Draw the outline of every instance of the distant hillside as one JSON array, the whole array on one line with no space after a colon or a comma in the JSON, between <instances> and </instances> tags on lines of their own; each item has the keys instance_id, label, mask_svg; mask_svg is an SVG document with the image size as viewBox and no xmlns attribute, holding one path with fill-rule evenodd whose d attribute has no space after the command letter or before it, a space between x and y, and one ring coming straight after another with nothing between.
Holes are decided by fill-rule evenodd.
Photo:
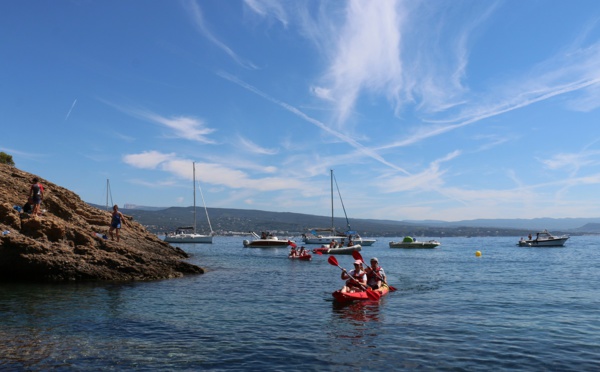
<instances>
[{"instance_id":1,"label":"distant hillside","mask_svg":"<svg viewBox=\"0 0 600 372\"><path fill-rule=\"evenodd\" d=\"M574 229L571 231L586 233L596 233L600 234L600 223L589 223L585 225L576 229Z\"/></svg>"},{"instance_id":2,"label":"distant hillside","mask_svg":"<svg viewBox=\"0 0 600 372\"><path fill-rule=\"evenodd\" d=\"M448 227L468 226L471 227L488 227L492 226L497 228L514 229L521 229L525 228L535 230L542 230L547 229L550 231L560 230L564 231L585 232L600 232L600 228L594 225L600 224L600 218L536 218L532 219L481 219L452 222L434 220L416 221L406 221L404 222L421 223L429 226Z\"/></svg>"},{"instance_id":3,"label":"distant hillside","mask_svg":"<svg viewBox=\"0 0 600 372\"><path fill-rule=\"evenodd\" d=\"M525 236L530 233L546 229L555 234L589 234L600 233L600 219L548 219L483 220L485 219L457 222L431 221L404 221L361 219L349 219L350 227L363 236L395 237L408 235L420 237L469 236ZM284 232L288 235L299 235L314 227L330 227L332 217L286 212L274 212L255 210L216 208L207 208L213 230L220 234L236 233L246 233L250 231L275 231ZM144 207L144 209L133 209L123 208L122 212L144 225L148 230L158 234L171 231L180 226L191 226L193 222L193 207L173 207L157 210L151 207ZM209 229L204 208L197 207L197 227L200 232L208 232ZM334 226L341 231L347 231L345 218L334 218ZM598 225L589 222L598 222Z\"/></svg>"}]
</instances>

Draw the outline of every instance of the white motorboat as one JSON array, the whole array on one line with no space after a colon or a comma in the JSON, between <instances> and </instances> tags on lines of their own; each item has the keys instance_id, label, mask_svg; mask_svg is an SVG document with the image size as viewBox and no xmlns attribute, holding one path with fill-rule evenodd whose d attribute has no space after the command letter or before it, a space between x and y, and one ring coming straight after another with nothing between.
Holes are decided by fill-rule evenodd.
<instances>
[{"instance_id":1,"label":"white motorboat","mask_svg":"<svg viewBox=\"0 0 600 372\"><path fill-rule=\"evenodd\" d=\"M276 236L269 233L263 232L260 236L252 231L251 233L254 238L253 240L244 240L243 243L244 247L253 248L284 248L290 245L295 245L295 242L288 239L280 239Z\"/></svg>"},{"instance_id":2,"label":"white motorboat","mask_svg":"<svg viewBox=\"0 0 600 372\"><path fill-rule=\"evenodd\" d=\"M178 227L174 233L170 233L165 236L164 241L171 243L199 243L212 244L214 232L213 232L208 213L201 189L200 190L210 230L210 234L206 235L196 233L196 188L195 165L195 161L193 164L193 200L194 206L193 210L194 214L194 225L191 227Z\"/></svg>"},{"instance_id":3,"label":"white motorboat","mask_svg":"<svg viewBox=\"0 0 600 372\"><path fill-rule=\"evenodd\" d=\"M523 238L517 244L522 247L552 247L563 246L570 237L567 235L558 236L554 236L546 230L536 233L535 239L532 239L531 236L527 240Z\"/></svg>"},{"instance_id":4,"label":"white motorboat","mask_svg":"<svg viewBox=\"0 0 600 372\"><path fill-rule=\"evenodd\" d=\"M439 241L434 240L424 241L419 241L409 236L407 236L400 242L389 241L389 247L392 248L418 249L430 249L435 248L441 245Z\"/></svg>"}]
</instances>

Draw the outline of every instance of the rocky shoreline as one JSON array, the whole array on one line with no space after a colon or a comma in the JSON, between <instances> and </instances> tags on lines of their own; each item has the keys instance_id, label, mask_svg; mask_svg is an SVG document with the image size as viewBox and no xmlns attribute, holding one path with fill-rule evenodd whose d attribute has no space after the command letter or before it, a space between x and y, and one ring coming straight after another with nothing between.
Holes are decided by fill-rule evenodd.
<instances>
[{"instance_id":1,"label":"rocky shoreline","mask_svg":"<svg viewBox=\"0 0 600 372\"><path fill-rule=\"evenodd\" d=\"M127 226L122 229L120 242L101 237L107 235L112 213L91 206L81 200L75 193L37 176L45 189L42 207L44 214L35 218L14 208L26 202L32 179L36 176L5 164L0 164L0 256L0 281L115 281L154 280L181 277L187 274L202 274L205 270L184 260L189 257L186 252L163 241L126 215Z\"/></svg>"}]
</instances>

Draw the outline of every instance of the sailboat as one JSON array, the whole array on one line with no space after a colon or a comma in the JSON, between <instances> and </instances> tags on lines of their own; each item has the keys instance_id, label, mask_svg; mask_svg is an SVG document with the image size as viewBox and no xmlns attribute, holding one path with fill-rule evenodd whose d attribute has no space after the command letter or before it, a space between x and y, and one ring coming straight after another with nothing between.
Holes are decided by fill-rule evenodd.
<instances>
[{"instance_id":1,"label":"sailboat","mask_svg":"<svg viewBox=\"0 0 600 372\"><path fill-rule=\"evenodd\" d=\"M214 232L213 232L201 189L200 190L204 207L210 230L210 235L196 234L196 216L197 212L196 203L196 188L195 161L193 164L193 191L194 189L193 198L194 206L193 210L194 214L194 225L190 227L178 227L174 233L166 234L164 241L171 243L203 243L212 244Z\"/></svg>"},{"instance_id":2,"label":"sailboat","mask_svg":"<svg viewBox=\"0 0 600 372\"><path fill-rule=\"evenodd\" d=\"M351 240L358 246L359 251L361 245L368 246L372 245L377 240L373 239L362 239L356 232L351 230L348 218L345 209L339 188L337 188L340 199L345 216L347 225L347 230L345 233L337 230L334 226L334 192L333 187L334 179L333 170L330 170L331 186L331 227L325 228L315 228L309 229L309 231L302 236L302 241L306 244L317 244L328 245L333 241L345 246L347 241L346 239ZM337 186L337 180L336 182L336 188Z\"/></svg>"}]
</instances>

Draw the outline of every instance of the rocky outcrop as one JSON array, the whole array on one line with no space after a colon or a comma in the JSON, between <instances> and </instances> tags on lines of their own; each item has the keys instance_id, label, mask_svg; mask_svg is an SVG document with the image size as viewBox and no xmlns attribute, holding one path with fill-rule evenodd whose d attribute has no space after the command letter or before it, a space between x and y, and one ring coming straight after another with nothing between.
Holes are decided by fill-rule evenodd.
<instances>
[{"instance_id":1,"label":"rocky outcrop","mask_svg":"<svg viewBox=\"0 0 600 372\"><path fill-rule=\"evenodd\" d=\"M14 208L26 203L32 179L36 176L7 165L0 164L0 280L69 281L100 280L115 281L150 280L180 277L186 274L201 274L204 270L183 260L189 256L183 250L171 246L149 232L140 224L125 216L128 224L122 228L120 242L109 240L108 231L111 218L110 212L95 208L82 201L76 194L64 188L38 177L45 189L42 207L43 215L35 218Z\"/></svg>"}]
</instances>

